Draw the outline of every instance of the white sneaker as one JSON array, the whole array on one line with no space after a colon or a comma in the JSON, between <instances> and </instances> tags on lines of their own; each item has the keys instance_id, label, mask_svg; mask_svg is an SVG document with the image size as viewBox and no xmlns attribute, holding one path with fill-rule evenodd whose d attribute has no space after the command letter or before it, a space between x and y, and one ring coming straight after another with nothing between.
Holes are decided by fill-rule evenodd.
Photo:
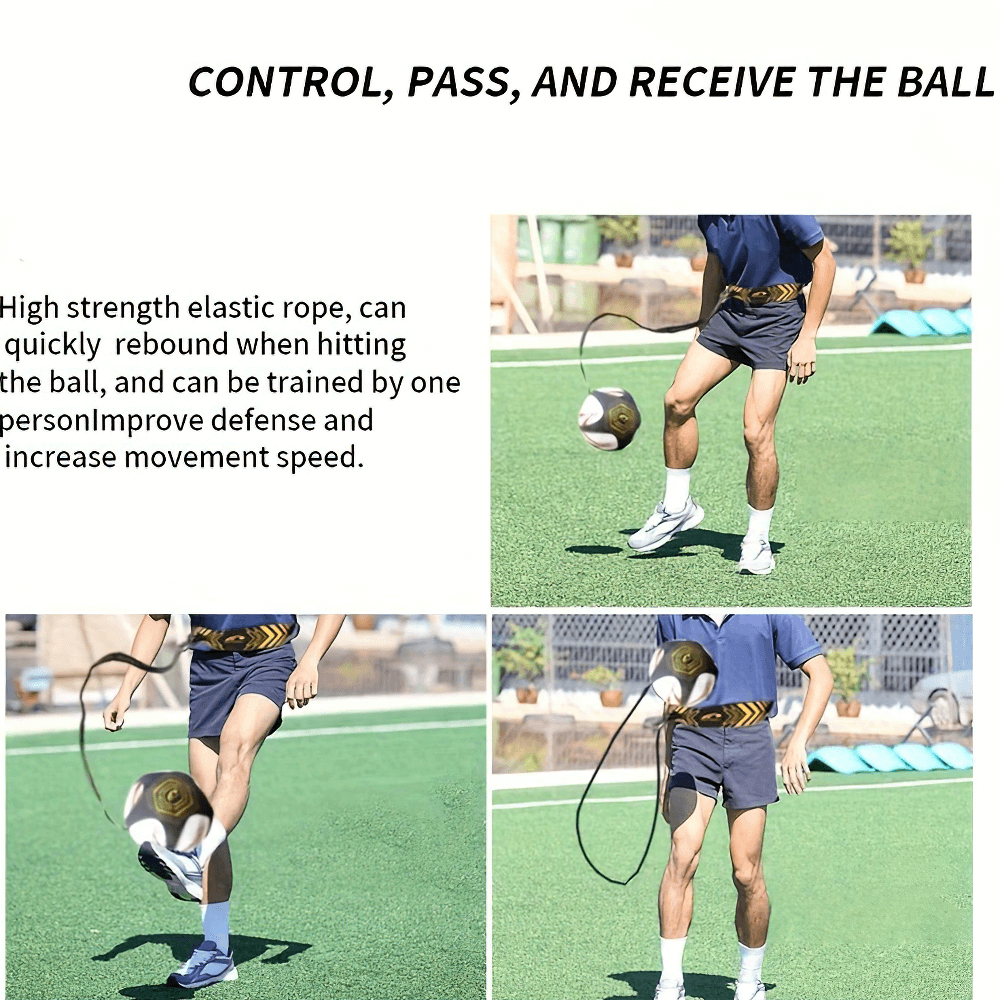
<instances>
[{"instance_id":1,"label":"white sneaker","mask_svg":"<svg viewBox=\"0 0 1000 1000\"><path fill-rule=\"evenodd\" d=\"M196 855L171 851L157 844L147 841L141 845L138 854L139 862L145 870L164 881L171 894L176 898L187 901L201 901L202 897L203 868Z\"/></svg>"},{"instance_id":2,"label":"white sneaker","mask_svg":"<svg viewBox=\"0 0 1000 1000\"><path fill-rule=\"evenodd\" d=\"M195 949L190 958L175 972L169 976L166 985L193 990L219 982L236 980L239 976L234 963L232 952L225 954L211 941L202 941Z\"/></svg>"},{"instance_id":3,"label":"white sneaker","mask_svg":"<svg viewBox=\"0 0 1000 1000\"><path fill-rule=\"evenodd\" d=\"M704 510L689 497L686 504L680 511L672 513L666 511L662 502L657 504L654 512L647 521L643 528L631 535L628 540L628 545L637 552L648 552L657 549L665 544L681 531L694 527L704 519Z\"/></svg>"},{"instance_id":4,"label":"white sneaker","mask_svg":"<svg viewBox=\"0 0 1000 1000\"><path fill-rule=\"evenodd\" d=\"M735 996L734 1000L764 1000L765 994L765 987L762 981L758 981L754 983L746 983L736 982Z\"/></svg>"},{"instance_id":5,"label":"white sneaker","mask_svg":"<svg viewBox=\"0 0 1000 1000\"><path fill-rule=\"evenodd\" d=\"M668 985L658 982L654 992L653 1000L685 1000L686 994L683 985Z\"/></svg>"},{"instance_id":6,"label":"white sneaker","mask_svg":"<svg viewBox=\"0 0 1000 1000\"><path fill-rule=\"evenodd\" d=\"M755 538L744 538L741 545L741 555L739 563L739 571L757 575L768 575L775 567L775 561L768 541Z\"/></svg>"}]
</instances>

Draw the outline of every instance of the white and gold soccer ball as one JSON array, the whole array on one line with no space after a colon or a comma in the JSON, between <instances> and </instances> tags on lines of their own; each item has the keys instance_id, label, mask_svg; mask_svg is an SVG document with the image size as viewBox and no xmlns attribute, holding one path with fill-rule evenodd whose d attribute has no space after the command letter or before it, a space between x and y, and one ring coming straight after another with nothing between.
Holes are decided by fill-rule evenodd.
<instances>
[{"instance_id":1,"label":"white and gold soccer ball","mask_svg":"<svg viewBox=\"0 0 1000 1000\"><path fill-rule=\"evenodd\" d=\"M585 399L578 415L578 425L585 440L594 447L605 451L622 450L631 442L641 423L641 417L635 400L626 390L616 387L607 387L593 390Z\"/></svg>"}]
</instances>

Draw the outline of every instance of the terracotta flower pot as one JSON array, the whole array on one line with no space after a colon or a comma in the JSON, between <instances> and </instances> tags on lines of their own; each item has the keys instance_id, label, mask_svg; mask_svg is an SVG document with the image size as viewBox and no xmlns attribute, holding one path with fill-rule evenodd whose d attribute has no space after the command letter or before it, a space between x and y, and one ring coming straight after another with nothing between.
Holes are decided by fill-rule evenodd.
<instances>
[{"instance_id":1,"label":"terracotta flower pot","mask_svg":"<svg viewBox=\"0 0 1000 1000\"><path fill-rule=\"evenodd\" d=\"M690 263L692 271L697 272L703 272L707 265L707 256L699 256L690 258Z\"/></svg>"},{"instance_id":2,"label":"terracotta flower pot","mask_svg":"<svg viewBox=\"0 0 1000 1000\"><path fill-rule=\"evenodd\" d=\"M602 690L600 693L600 699L603 706L610 708L620 707L623 699L623 695L621 690Z\"/></svg>"},{"instance_id":3,"label":"terracotta flower pot","mask_svg":"<svg viewBox=\"0 0 1000 1000\"><path fill-rule=\"evenodd\" d=\"M922 284L925 282L926 272L921 269L907 269L904 273L904 278L907 283Z\"/></svg>"},{"instance_id":4,"label":"terracotta flower pot","mask_svg":"<svg viewBox=\"0 0 1000 1000\"><path fill-rule=\"evenodd\" d=\"M623 252L615 255L615 262L617 267L632 267L634 259L632 254L625 252Z\"/></svg>"},{"instance_id":5,"label":"terracotta flower pot","mask_svg":"<svg viewBox=\"0 0 1000 1000\"><path fill-rule=\"evenodd\" d=\"M518 702L524 704L537 704L538 692L535 688L518 688L516 691Z\"/></svg>"},{"instance_id":6,"label":"terracotta flower pot","mask_svg":"<svg viewBox=\"0 0 1000 1000\"><path fill-rule=\"evenodd\" d=\"M853 700L848 702L840 701L836 702L836 708L838 716L854 718L858 717L861 709L861 704L858 700Z\"/></svg>"},{"instance_id":7,"label":"terracotta flower pot","mask_svg":"<svg viewBox=\"0 0 1000 1000\"><path fill-rule=\"evenodd\" d=\"M369 631L374 630L377 619L377 615L359 615L355 614L350 616L352 624L355 630L362 631Z\"/></svg>"}]
</instances>

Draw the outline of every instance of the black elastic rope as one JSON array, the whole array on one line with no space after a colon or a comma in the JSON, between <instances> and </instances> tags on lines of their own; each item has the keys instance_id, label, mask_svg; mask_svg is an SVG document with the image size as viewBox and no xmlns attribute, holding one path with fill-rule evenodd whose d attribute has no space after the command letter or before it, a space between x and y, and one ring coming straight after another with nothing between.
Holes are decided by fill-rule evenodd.
<instances>
[{"instance_id":1,"label":"black elastic rope","mask_svg":"<svg viewBox=\"0 0 1000 1000\"><path fill-rule=\"evenodd\" d=\"M168 664L159 667L147 664L128 654L117 652L108 653L93 663L88 671L80 688L79 699L81 713L79 729L79 748L85 776L106 817L113 825L124 829L124 826L113 819L107 810L90 768L85 749L85 730L86 710L84 698L86 687L95 669L106 663L113 662L121 662L138 668L148 673L166 673L176 665L182 653L194 644L190 641L181 645L176 651Z\"/></svg>"},{"instance_id":2,"label":"black elastic rope","mask_svg":"<svg viewBox=\"0 0 1000 1000\"><path fill-rule=\"evenodd\" d=\"M582 332L579 345L579 364L584 380L588 387L589 392L591 388L586 374L583 362L583 350L586 337L591 327L599 320L609 317L620 318L632 323L638 327L653 333L664 334L681 332L698 326L698 320L675 325L656 328L649 327L626 315L610 312L605 312L594 317L587 323Z\"/></svg>"},{"instance_id":3,"label":"black elastic rope","mask_svg":"<svg viewBox=\"0 0 1000 1000\"><path fill-rule=\"evenodd\" d=\"M579 847L587 863L600 877L613 884L625 886L639 873L648 855L655 834L657 819L660 809L659 799L661 776L660 733L666 730L666 725L658 726L654 742L656 761L656 791L652 824L645 848L634 872L624 881L610 877L600 870L591 859L584 846L580 825L580 817L585 800L601 768L609 754L615 741L652 686L650 683L642 692L635 704L628 713L611 738L594 771L580 799L576 812L576 833ZM669 748L664 737L665 758ZM669 759L664 762L669 766Z\"/></svg>"}]
</instances>

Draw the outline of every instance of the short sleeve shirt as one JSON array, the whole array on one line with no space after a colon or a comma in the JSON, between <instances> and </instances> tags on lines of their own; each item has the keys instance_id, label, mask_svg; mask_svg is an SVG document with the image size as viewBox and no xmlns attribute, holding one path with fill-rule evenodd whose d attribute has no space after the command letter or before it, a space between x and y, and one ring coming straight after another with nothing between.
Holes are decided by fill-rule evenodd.
<instances>
[{"instance_id":1,"label":"short sleeve shirt","mask_svg":"<svg viewBox=\"0 0 1000 1000\"><path fill-rule=\"evenodd\" d=\"M707 615L699 614L658 615L657 624L657 643L685 639L696 641L703 646L715 662L720 674L711 696L698 707L708 707L744 701L777 701L776 656L791 668L797 668L823 651L799 615L728 615L720 626ZM776 703L769 714L776 715Z\"/></svg>"},{"instance_id":2,"label":"short sleeve shirt","mask_svg":"<svg viewBox=\"0 0 1000 1000\"><path fill-rule=\"evenodd\" d=\"M698 225L706 241L707 249L719 259L726 284L747 288L756 288L785 283L808 284L812 279L812 262L800 251L823 240L823 233L815 217L808 215L699 215Z\"/></svg>"}]
</instances>

